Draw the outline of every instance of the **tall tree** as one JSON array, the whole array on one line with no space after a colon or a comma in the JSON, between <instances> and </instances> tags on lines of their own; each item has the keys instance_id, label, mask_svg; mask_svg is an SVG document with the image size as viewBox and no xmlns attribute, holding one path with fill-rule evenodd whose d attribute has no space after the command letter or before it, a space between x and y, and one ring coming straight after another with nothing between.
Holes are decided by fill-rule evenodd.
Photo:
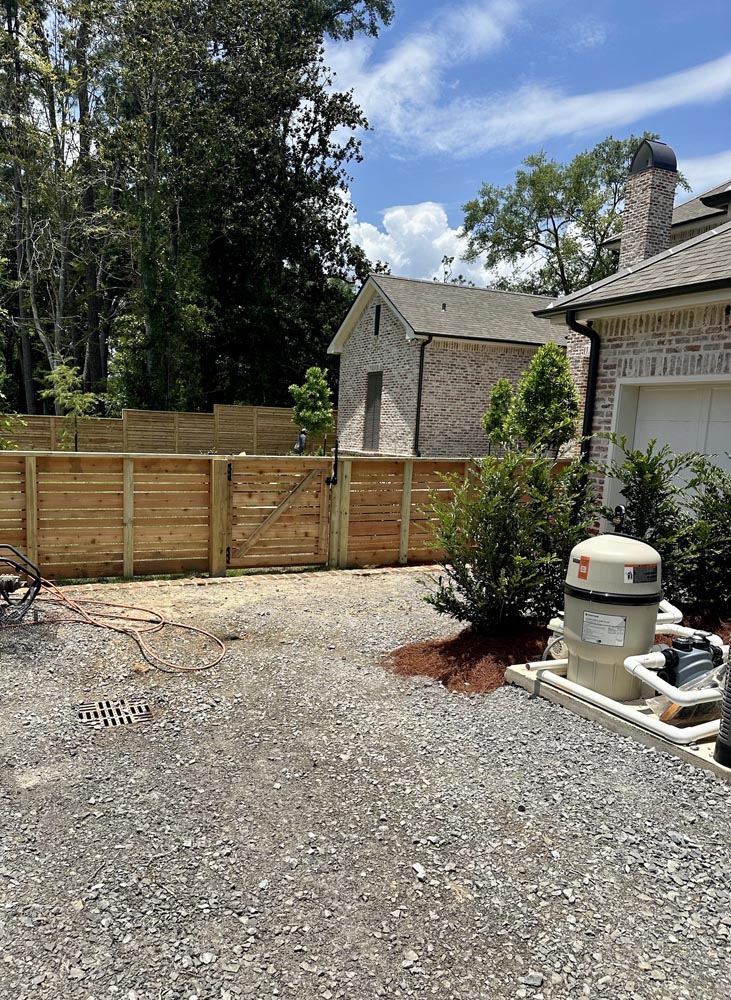
<instances>
[{"instance_id":1,"label":"tall tree","mask_svg":"<svg viewBox=\"0 0 731 1000\"><path fill-rule=\"evenodd\" d=\"M485 182L481 187L478 196L464 205L464 232L468 238L467 260L474 260L484 253L487 270L507 265L512 267L511 275L498 281L497 286L512 290L551 295L565 294L605 277L616 271L616 255L603 244L620 231L626 179L630 160L642 138L658 138L655 134L645 132L640 138L615 139L610 136L565 164L551 160L543 150L526 158L513 183L502 188ZM680 186L689 187L681 176Z\"/></svg>"},{"instance_id":2,"label":"tall tree","mask_svg":"<svg viewBox=\"0 0 731 1000\"><path fill-rule=\"evenodd\" d=\"M128 405L206 409L214 400L288 403L287 386L311 364L322 362L331 333L352 296L349 281L366 273L369 264L348 237L348 165L361 155L355 133L367 125L350 94L340 93L323 63L323 36L348 40L360 31L372 35L393 16L389 0L64 0L5 0L0 41L0 178L0 342L7 371L21 375L23 391L14 391L12 402L33 412L36 381L62 365L80 370L84 391L103 395L109 411Z\"/></svg>"}]
</instances>

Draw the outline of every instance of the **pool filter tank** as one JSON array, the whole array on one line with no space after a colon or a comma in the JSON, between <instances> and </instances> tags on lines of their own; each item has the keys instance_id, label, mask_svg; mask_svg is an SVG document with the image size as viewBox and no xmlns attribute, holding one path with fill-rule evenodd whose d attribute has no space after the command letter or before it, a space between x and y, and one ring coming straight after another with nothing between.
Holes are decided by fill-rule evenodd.
<instances>
[{"instance_id":1,"label":"pool filter tank","mask_svg":"<svg viewBox=\"0 0 731 1000\"><path fill-rule=\"evenodd\" d=\"M568 653L567 679L618 701L630 701L640 698L641 682L624 669L624 661L628 656L646 654L653 645L661 592L661 559L658 552L644 542L618 534L607 534L590 538L574 547L570 556L565 585L565 640Z\"/></svg>"}]
</instances>

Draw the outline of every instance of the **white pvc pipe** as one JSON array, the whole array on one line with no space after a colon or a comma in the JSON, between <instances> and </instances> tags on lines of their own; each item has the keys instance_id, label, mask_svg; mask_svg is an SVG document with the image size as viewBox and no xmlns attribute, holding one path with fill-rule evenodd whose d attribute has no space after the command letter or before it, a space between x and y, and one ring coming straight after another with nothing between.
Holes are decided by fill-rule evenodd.
<instances>
[{"instance_id":1,"label":"white pvc pipe","mask_svg":"<svg viewBox=\"0 0 731 1000\"><path fill-rule=\"evenodd\" d=\"M682 705L693 705L721 700L723 693L723 689L719 687L713 688L709 687L689 690L683 690L676 687L658 677L655 671L665 666L665 658L661 652L652 652L647 654L627 657L624 661L625 670L677 704Z\"/></svg>"},{"instance_id":2,"label":"white pvc pipe","mask_svg":"<svg viewBox=\"0 0 731 1000\"><path fill-rule=\"evenodd\" d=\"M667 600L662 600L659 604L659 611L657 617L657 624L680 624L684 614Z\"/></svg>"},{"instance_id":3,"label":"white pvc pipe","mask_svg":"<svg viewBox=\"0 0 731 1000\"><path fill-rule=\"evenodd\" d=\"M681 729L670 724L662 722L654 716L644 715L630 707L573 682L555 673L554 667L567 664L568 660L556 661L538 671L539 679L551 686L563 690L572 695L673 743L681 745L693 743L717 735L720 723L716 720L695 726Z\"/></svg>"},{"instance_id":4,"label":"white pvc pipe","mask_svg":"<svg viewBox=\"0 0 731 1000\"><path fill-rule=\"evenodd\" d=\"M723 646L723 641L720 636L700 630L676 624L662 624L655 630L657 634L691 637L698 635L702 635L709 640L711 645Z\"/></svg>"}]
</instances>

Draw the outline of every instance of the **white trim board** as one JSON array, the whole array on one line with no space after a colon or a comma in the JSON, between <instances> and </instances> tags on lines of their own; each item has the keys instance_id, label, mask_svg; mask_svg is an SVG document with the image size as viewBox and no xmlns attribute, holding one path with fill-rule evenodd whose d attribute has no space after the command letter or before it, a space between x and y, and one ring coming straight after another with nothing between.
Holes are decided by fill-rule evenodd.
<instances>
[{"instance_id":1,"label":"white trim board","mask_svg":"<svg viewBox=\"0 0 731 1000\"><path fill-rule=\"evenodd\" d=\"M629 302L592 306L590 302L583 305L578 303L576 307L576 321L583 323L590 319L600 319L653 313L713 304L731 304L731 288L708 291L645 299ZM566 307L559 308L557 303L557 314L541 317L554 324L565 324Z\"/></svg>"}]
</instances>

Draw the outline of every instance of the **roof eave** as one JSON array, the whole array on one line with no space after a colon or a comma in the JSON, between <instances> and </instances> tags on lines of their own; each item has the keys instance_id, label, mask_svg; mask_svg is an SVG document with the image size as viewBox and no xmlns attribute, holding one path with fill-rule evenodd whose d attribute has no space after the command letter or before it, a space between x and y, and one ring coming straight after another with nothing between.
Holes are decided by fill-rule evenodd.
<instances>
[{"instance_id":1,"label":"roof eave","mask_svg":"<svg viewBox=\"0 0 731 1000\"><path fill-rule=\"evenodd\" d=\"M358 321L374 296L378 293L386 300L404 329L407 340L414 340L416 335L413 329L402 315L384 290L375 279L373 275L369 275L357 295L351 307L327 349L328 354L339 355Z\"/></svg>"},{"instance_id":2,"label":"roof eave","mask_svg":"<svg viewBox=\"0 0 731 1000\"><path fill-rule=\"evenodd\" d=\"M416 337L460 341L496 344L511 346L516 346L539 347L544 345L545 341L522 340L499 338L493 338L481 336L462 335L458 334L432 333L421 331L415 334Z\"/></svg>"},{"instance_id":3,"label":"roof eave","mask_svg":"<svg viewBox=\"0 0 731 1000\"><path fill-rule=\"evenodd\" d=\"M558 315L564 315L569 311L577 309L593 309L608 306L614 306L633 303L645 300L653 300L726 289L731 290L731 275L723 278L677 286L670 286L650 291L638 292L620 296L606 297L602 299L591 299L587 301L576 299L569 301L551 309L535 311L534 315L540 318L551 318Z\"/></svg>"}]
</instances>

